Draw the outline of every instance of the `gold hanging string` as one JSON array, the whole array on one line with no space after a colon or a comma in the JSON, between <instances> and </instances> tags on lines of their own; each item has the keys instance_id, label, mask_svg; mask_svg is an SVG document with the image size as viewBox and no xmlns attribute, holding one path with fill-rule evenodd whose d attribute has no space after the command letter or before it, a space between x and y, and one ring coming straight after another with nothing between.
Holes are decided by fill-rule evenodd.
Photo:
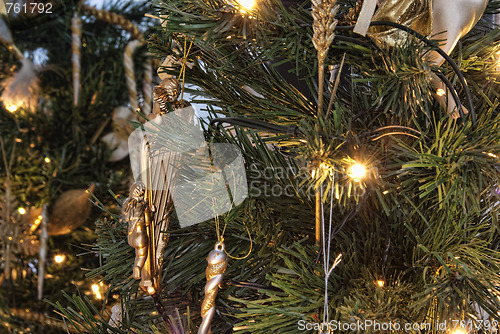
<instances>
[{"instance_id":1,"label":"gold hanging string","mask_svg":"<svg viewBox=\"0 0 500 334\"><path fill-rule=\"evenodd\" d=\"M227 252L226 248L224 248L224 251L229 258L237 260L241 260L246 258L251 254L253 247L253 240L249 229L247 225L243 222L244 225L246 229L250 242L250 247L246 255L241 257L237 257L233 256ZM227 225L227 221L225 223L221 234L220 229L220 223L218 215L215 219L215 221L217 237L219 243L223 243L224 241L224 236L226 229Z\"/></svg>"},{"instance_id":2,"label":"gold hanging string","mask_svg":"<svg viewBox=\"0 0 500 334\"><path fill-rule=\"evenodd\" d=\"M183 95L185 83L185 76L186 70L187 58L193 45L194 39L191 41L189 47L187 47L187 39L185 36L184 41L184 49L183 47L184 54L183 56L181 69L178 77L183 80L182 81L181 92L180 99L181 103L183 100Z\"/></svg>"}]
</instances>

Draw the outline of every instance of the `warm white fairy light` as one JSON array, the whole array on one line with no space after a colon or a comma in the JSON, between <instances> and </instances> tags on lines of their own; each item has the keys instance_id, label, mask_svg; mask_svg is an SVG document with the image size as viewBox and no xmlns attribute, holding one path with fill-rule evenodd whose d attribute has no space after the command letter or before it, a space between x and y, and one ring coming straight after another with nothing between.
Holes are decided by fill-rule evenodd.
<instances>
[{"instance_id":1,"label":"warm white fairy light","mask_svg":"<svg viewBox=\"0 0 500 334\"><path fill-rule=\"evenodd\" d=\"M244 12L249 11L255 8L256 4L256 1L254 0L238 0L238 4L241 6L240 11Z\"/></svg>"},{"instance_id":2,"label":"warm white fairy light","mask_svg":"<svg viewBox=\"0 0 500 334\"><path fill-rule=\"evenodd\" d=\"M498 158L498 156L493 153L489 152L488 154L487 152L487 155L493 158Z\"/></svg>"},{"instance_id":3,"label":"warm white fairy light","mask_svg":"<svg viewBox=\"0 0 500 334\"><path fill-rule=\"evenodd\" d=\"M14 113L16 110L17 112L18 107L17 105L11 104L12 105L7 105L6 108L9 112Z\"/></svg>"},{"instance_id":4,"label":"warm white fairy light","mask_svg":"<svg viewBox=\"0 0 500 334\"><path fill-rule=\"evenodd\" d=\"M385 285L385 281L381 279L380 279L376 281L376 284L381 288L383 288Z\"/></svg>"},{"instance_id":5,"label":"warm white fairy light","mask_svg":"<svg viewBox=\"0 0 500 334\"><path fill-rule=\"evenodd\" d=\"M102 296L100 292L100 288L98 284L93 284L91 287L92 290L95 296L95 298L99 300L102 299Z\"/></svg>"},{"instance_id":6,"label":"warm white fairy light","mask_svg":"<svg viewBox=\"0 0 500 334\"><path fill-rule=\"evenodd\" d=\"M42 218L42 217L40 214L34 221L30 228L30 233L36 232L34 231L37 229L41 222Z\"/></svg>"},{"instance_id":7,"label":"warm white fairy light","mask_svg":"<svg viewBox=\"0 0 500 334\"><path fill-rule=\"evenodd\" d=\"M358 182L362 179L363 179L366 174L366 168L362 165L358 163L356 163L351 166L348 173L351 178L355 181Z\"/></svg>"},{"instance_id":8,"label":"warm white fairy light","mask_svg":"<svg viewBox=\"0 0 500 334\"><path fill-rule=\"evenodd\" d=\"M463 329L456 329L452 331L451 330L451 334L468 334L466 333L468 332Z\"/></svg>"},{"instance_id":9,"label":"warm white fairy light","mask_svg":"<svg viewBox=\"0 0 500 334\"><path fill-rule=\"evenodd\" d=\"M45 157L44 160L45 163L50 163L51 161L49 157Z\"/></svg>"},{"instance_id":10,"label":"warm white fairy light","mask_svg":"<svg viewBox=\"0 0 500 334\"><path fill-rule=\"evenodd\" d=\"M147 293L150 295L156 294L155 293L155 288L151 286L150 285L147 289Z\"/></svg>"},{"instance_id":11,"label":"warm white fairy light","mask_svg":"<svg viewBox=\"0 0 500 334\"><path fill-rule=\"evenodd\" d=\"M439 96L444 96L445 94L445 90L441 88L439 88L438 90L437 88L436 94Z\"/></svg>"},{"instance_id":12,"label":"warm white fairy light","mask_svg":"<svg viewBox=\"0 0 500 334\"><path fill-rule=\"evenodd\" d=\"M26 214L26 209L22 207L19 207L18 210L19 214L23 215Z\"/></svg>"},{"instance_id":13,"label":"warm white fairy light","mask_svg":"<svg viewBox=\"0 0 500 334\"><path fill-rule=\"evenodd\" d=\"M59 264L63 263L65 261L66 257L64 254L61 254L54 256L54 261Z\"/></svg>"}]
</instances>

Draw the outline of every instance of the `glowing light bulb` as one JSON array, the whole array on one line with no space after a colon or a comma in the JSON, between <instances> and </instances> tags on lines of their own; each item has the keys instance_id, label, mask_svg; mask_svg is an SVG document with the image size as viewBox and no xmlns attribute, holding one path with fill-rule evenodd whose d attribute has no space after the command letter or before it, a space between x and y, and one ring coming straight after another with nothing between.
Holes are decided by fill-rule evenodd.
<instances>
[{"instance_id":1,"label":"glowing light bulb","mask_svg":"<svg viewBox=\"0 0 500 334\"><path fill-rule=\"evenodd\" d=\"M385 281L383 280L377 280L376 284L381 288L383 288L385 285Z\"/></svg>"},{"instance_id":2,"label":"glowing light bulb","mask_svg":"<svg viewBox=\"0 0 500 334\"><path fill-rule=\"evenodd\" d=\"M27 212L26 211L24 208L20 207L18 209L19 214L23 215Z\"/></svg>"},{"instance_id":3,"label":"glowing light bulb","mask_svg":"<svg viewBox=\"0 0 500 334\"><path fill-rule=\"evenodd\" d=\"M9 112L14 113L16 110L17 112L18 106L13 104L11 105L7 105L6 108Z\"/></svg>"},{"instance_id":4,"label":"glowing light bulb","mask_svg":"<svg viewBox=\"0 0 500 334\"><path fill-rule=\"evenodd\" d=\"M439 88L438 90L437 88L436 94L439 96L444 96L445 94L445 90L441 88Z\"/></svg>"},{"instance_id":5,"label":"glowing light bulb","mask_svg":"<svg viewBox=\"0 0 500 334\"><path fill-rule=\"evenodd\" d=\"M65 255L57 255L54 257L54 261L59 264L63 262L64 262L65 258Z\"/></svg>"},{"instance_id":6,"label":"glowing light bulb","mask_svg":"<svg viewBox=\"0 0 500 334\"><path fill-rule=\"evenodd\" d=\"M241 12L245 12L253 9L256 5L256 1L254 0L238 0L238 4L239 4L241 8L240 10Z\"/></svg>"},{"instance_id":7,"label":"glowing light bulb","mask_svg":"<svg viewBox=\"0 0 500 334\"><path fill-rule=\"evenodd\" d=\"M349 171L349 175L354 181L359 182L366 174L366 168L362 165L357 163L351 166Z\"/></svg>"},{"instance_id":8,"label":"glowing light bulb","mask_svg":"<svg viewBox=\"0 0 500 334\"><path fill-rule=\"evenodd\" d=\"M45 163L50 163L51 161L52 160L48 157L45 157L44 160Z\"/></svg>"},{"instance_id":9,"label":"glowing light bulb","mask_svg":"<svg viewBox=\"0 0 500 334\"><path fill-rule=\"evenodd\" d=\"M490 152L489 154L488 152L488 156L495 158L498 158L498 156Z\"/></svg>"},{"instance_id":10,"label":"glowing light bulb","mask_svg":"<svg viewBox=\"0 0 500 334\"><path fill-rule=\"evenodd\" d=\"M467 334L467 331L466 331L462 329L458 329L454 330L450 333L453 334Z\"/></svg>"},{"instance_id":11,"label":"glowing light bulb","mask_svg":"<svg viewBox=\"0 0 500 334\"><path fill-rule=\"evenodd\" d=\"M155 288L151 286L150 285L147 289L147 293L150 295L153 295L155 292Z\"/></svg>"}]
</instances>

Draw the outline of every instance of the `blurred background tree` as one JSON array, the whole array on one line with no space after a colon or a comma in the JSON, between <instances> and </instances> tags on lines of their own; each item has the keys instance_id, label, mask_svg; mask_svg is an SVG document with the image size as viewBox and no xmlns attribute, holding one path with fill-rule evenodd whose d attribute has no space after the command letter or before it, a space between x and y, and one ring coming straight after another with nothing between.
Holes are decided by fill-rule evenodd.
<instances>
[{"instance_id":1,"label":"blurred background tree","mask_svg":"<svg viewBox=\"0 0 500 334\"><path fill-rule=\"evenodd\" d=\"M206 257L223 231L229 263L216 298L216 314L211 326L214 333L290 333L322 331L310 325L324 321L398 323L404 328L395 332L449 332L458 328L488 334L499 317L499 157L500 153L498 63L500 31L494 21L500 2L484 0L485 14L466 36L461 21L469 14L484 14L469 11L470 0L452 3L462 7L451 21L459 29L457 46L448 51L453 62L432 62L428 42L420 37L404 35L391 44L376 27L365 37L352 33L364 1L346 0L304 3L259 0L252 3L215 0L158 0L155 5L120 2L108 8L140 26L142 38L128 24L75 2L53 3L53 14L4 16L14 44L5 39L1 65L4 83L20 70L22 56L44 65L38 73L39 98L15 110L3 95L2 123L2 224L12 227L2 240L4 326L11 332L56 332L60 328L87 333L195 333L202 320L200 309L204 296ZM242 204L217 219L181 229L175 211L171 215L160 277L161 290L149 296L131 276L135 250L127 244L127 222L120 218L120 209L131 181L128 159L115 161L123 151L135 107L130 81L140 87L148 72L144 44L133 54L130 40L145 40L158 63L171 55L170 67L160 66L160 74L177 77L182 83L184 98L203 105L206 118L199 120L207 142L234 144L243 152L250 195ZM71 28L74 11L83 18L79 104L74 105ZM47 271L43 291L48 303L36 302L43 223L71 233L47 238ZM402 25L429 14L429 1L404 0L410 11L400 15ZM131 79L122 60L126 47L133 56L135 77ZM148 88L138 94L137 105L148 115ZM403 324L430 323L432 328L406 330ZM380 1L374 18L388 19L379 13L394 1ZM463 110L449 110L441 98L446 96ZM101 139L111 133L122 146L113 151L109 139ZM84 219L89 198L99 206ZM20 239L37 245L24 251ZM432 30L410 25L426 36ZM177 104L164 103L163 111L175 109ZM65 255L63 263L56 263L54 255ZM157 108L166 95L156 96ZM468 85L460 85L462 72ZM91 186L95 197L84 191ZM146 11L155 18L143 18ZM342 253L341 263L334 261Z\"/></svg>"}]
</instances>

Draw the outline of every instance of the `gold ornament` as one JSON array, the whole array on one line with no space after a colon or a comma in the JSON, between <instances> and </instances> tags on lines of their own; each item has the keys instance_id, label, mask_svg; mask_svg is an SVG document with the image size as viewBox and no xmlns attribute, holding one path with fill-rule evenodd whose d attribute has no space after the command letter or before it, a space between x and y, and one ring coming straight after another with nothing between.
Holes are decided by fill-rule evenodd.
<instances>
[{"instance_id":1,"label":"gold ornament","mask_svg":"<svg viewBox=\"0 0 500 334\"><path fill-rule=\"evenodd\" d=\"M431 0L384 0L372 18L372 21L388 21L398 23L414 30L424 35L428 35L431 33L432 21L432 11ZM372 27L369 34L376 38L382 40L386 43L393 46L403 41L408 37L407 33L397 28L377 27Z\"/></svg>"},{"instance_id":2,"label":"gold ornament","mask_svg":"<svg viewBox=\"0 0 500 334\"><path fill-rule=\"evenodd\" d=\"M224 243L220 242L217 242L214 249L209 254L207 258L208 265L206 269L206 276L207 282L205 286L205 296L203 301L201 311L202 321L197 334L206 334L210 332L210 325L215 312L215 298L217 294L219 285L222 283L223 277L228 264L227 260L227 256L224 250Z\"/></svg>"},{"instance_id":3,"label":"gold ornament","mask_svg":"<svg viewBox=\"0 0 500 334\"><path fill-rule=\"evenodd\" d=\"M373 17L371 21L389 21L398 23L411 28L420 33L442 41L440 46L443 51L450 54L460 39L468 33L480 19L489 1L487 0L384 0ZM408 34L396 28L372 27L370 31L370 35L390 45L396 45L407 38ZM450 92L446 94L434 94L436 99L454 118L458 117L457 107ZM444 62L444 58L433 50L425 57L434 64L440 65ZM447 91L447 87L434 75L431 81L436 92ZM465 107L463 112L467 113Z\"/></svg>"},{"instance_id":4,"label":"gold ornament","mask_svg":"<svg viewBox=\"0 0 500 334\"><path fill-rule=\"evenodd\" d=\"M318 116L322 114L323 104L324 68L324 63L330 46L334 38L334 30L337 24L335 17L339 7L335 5L337 0L330 1L324 0L312 0L313 32L314 32L312 40L314 46L317 51L318 65Z\"/></svg>"},{"instance_id":5,"label":"gold ornament","mask_svg":"<svg viewBox=\"0 0 500 334\"><path fill-rule=\"evenodd\" d=\"M433 38L444 41L441 47L448 55L453 50L459 39L466 35L475 25L481 18L489 0L384 0L373 17L372 21L389 21L398 23L408 27L424 35L429 35ZM371 35L393 46L407 38L407 33L395 28L373 27L371 30ZM444 59L435 52L428 58L437 65L443 64Z\"/></svg>"},{"instance_id":6,"label":"gold ornament","mask_svg":"<svg viewBox=\"0 0 500 334\"><path fill-rule=\"evenodd\" d=\"M50 236L68 234L84 223L89 216L93 205L90 200L91 196L91 193L95 191L95 184L92 184L89 189L78 189L66 191L61 194L52 207L48 222L47 231Z\"/></svg>"},{"instance_id":7,"label":"gold ornament","mask_svg":"<svg viewBox=\"0 0 500 334\"><path fill-rule=\"evenodd\" d=\"M146 206L145 195L145 186L141 182L137 182L131 185L129 196L125 201L122 208L122 213L124 220L128 222L128 242L135 250L136 255L133 268L133 276L136 280L142 278L141 272L147 260L149 239L147 231L147 223L145 215Z\"/></svg>"},{"instance_id":8,"label":"gold ornament","mask_svg":"<svg viewBox=\"0 0 500 334\"><path fill-rule=\"evenodd\" d=\"M174 103L178 98L181 92L181 85L179 80L175 78L166 78L161 81L160 85L154 87L153 92L153 99L156 103L159 108L159 113L168 113L168 104Z\"/></svg>"},{"instance_id":9,"label":"gold ornament","mask_svg":"<svg viewBox=\"0 0 500 334\"><path fill-rule=\"evenodd\" d=\"M131 158L132 167L137 167L136 183L131 187L129 197L124 204L122 212L125 218L129 223L129 244L136 249L136 258L134 264L133 274L136 279L141 279L139 285L144 291L158 299L158 295L161 290L160 286L163 256L163 251L169 238L165 232L169 226L170 216L173 210L173 200L171 192L175 187L179 162L182 156L179 152L165 150L158 137L149 132L153 129L163 126L162 114L168 112L168 104L172 105L174 113L190 124L194 124L194 110L187 101L177 101L182 89L179 79L167 76L153 90L154 107L152 113L147 115L149 121L144 125L147 130L138 134L135 150L132 154L136 159ZM165 61L164 65L169 64L176 59L171 57ZM187 65L182 62L183 69Z\"/></svg>"}]
</instances>

